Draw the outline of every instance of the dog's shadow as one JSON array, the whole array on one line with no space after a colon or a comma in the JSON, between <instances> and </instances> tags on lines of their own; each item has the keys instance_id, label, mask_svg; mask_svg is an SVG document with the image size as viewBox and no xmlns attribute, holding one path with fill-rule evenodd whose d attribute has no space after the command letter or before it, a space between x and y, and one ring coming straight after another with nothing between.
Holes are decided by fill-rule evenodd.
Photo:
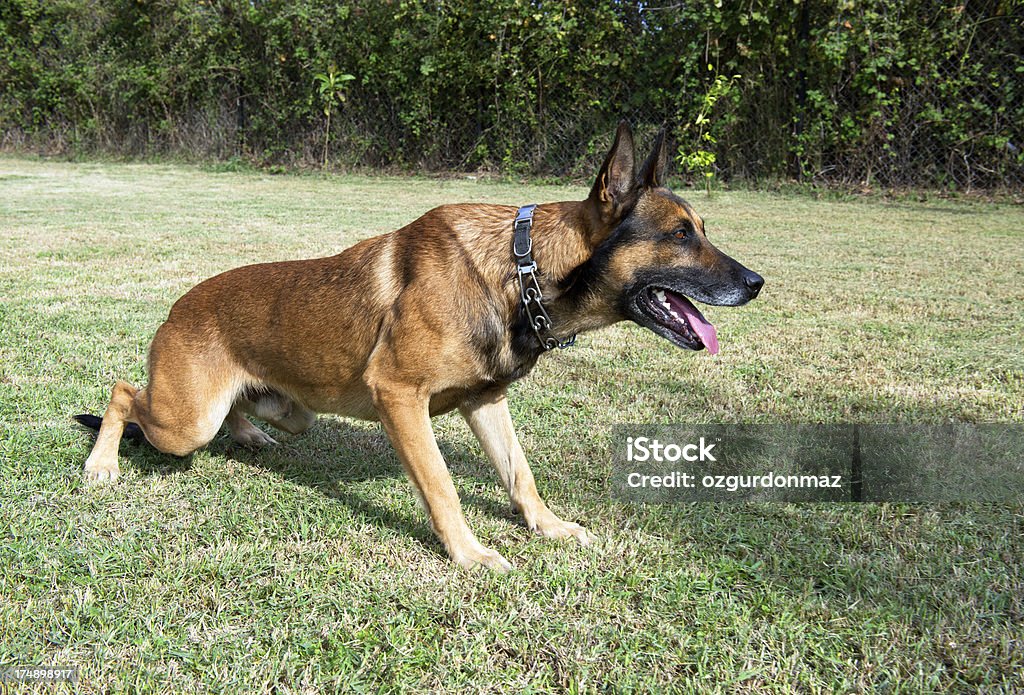
<instances>
[{"instance_id":1,"label":"dog's shadow","mask_svg":"<svg viewBox=\"0 0 1024 695\"><path fill-rule=\"evenodd\" d=\"M342 419L321 417L308 432L298 435L283 435L275 430L267 430L281 443L263 448L255 448L238 445L223 431L204 449L213 456L222 456L273 473L289 483L303 485L346 506L355 515L374 525L412 537L440 550L440 545L431 531L425 514L402 514L379 504L362 493L365 487L359 484L382 479L393 479L399 490L396 494L414 494L390 441L380 426L357 426ZM494 485L499 481L482 453L439 438L438 446L453 475L481 484ZM143 476L166 475L191 469L193 456L177 458L157 452L147 444L122 447L121 452ZM463 504L473 506L491 516L521 525L522 521L507 503L502 504L489 497L477 494L461 485L460 498Z\"/></svg>"}]
</instances>

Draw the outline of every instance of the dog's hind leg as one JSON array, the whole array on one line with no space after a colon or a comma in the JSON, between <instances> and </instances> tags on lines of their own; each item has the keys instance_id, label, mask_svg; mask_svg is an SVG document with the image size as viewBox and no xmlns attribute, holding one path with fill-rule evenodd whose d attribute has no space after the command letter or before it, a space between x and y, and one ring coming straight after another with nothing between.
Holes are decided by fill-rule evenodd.
<instances>
[{"instance_id":1,"label":"dog's hind leg","mask_svg":"<svg viewBox=\"0 0 1024 695\"><path fill-rule=\"evenodd\" d=\"M132 409L134 399L138 391L126 382L120 381L114 385L110 402L103 416L95 443L84 467L84 477L87 482L115 481L119 475L118 454L119 445L129 414Z\"/></svg>"},{"instance_id":2,"label":"dog's hind leg","mask_svg":"<svg viewBox=\"0 0 1024 695\"><path fill-rule=\"evenodd\" d=\"M136 423L141 429L147 441L161 452L184 456L203 446L213 438L224 422L246 378L244 374L222 349L199 336L182 335L164 324L154 338L149 354L150 381L145 389L137 390L121 381L113 389L111 400L101 422L96 442L86 462L84 473L86 481L113 481L119 476L118 445L126 423Z\"/></svg>"},{"instance_id":3,"label":"dog's hind leg","mask_svg":"<svg viewBox=\"0 0 1024 695\"><path fill-rule=\"evenodd\" d=\"M270 419L268 421L273 427L291 434L299 434L309 429L317 421L317 415L294 401L290 401L291 406L285 417Z\"/></svg>"},{"instance_id":4,"label":"dog's hind leg","mask_svg":"<svg viewBox=\"0 0 1024 695\"><path fill-rule=\"evenodd\" d=\"M241 406L236 402L229 412L225 421L229 429L231 438L236 442L245 446L258 447L278 443L272 437L257 427L247 419Z\"/></svg>"},{"instance_id":5,"label":"dog's hind leg","mask_svg":"<svg viewBox=\"0 0 1024 695\"><path fill-rule=\"evenodd\" d=\"M562 520L549 509L537 491L533 475L515 433L507 404L505 388L490 391L459 407L461 413L480 442L503 484L515 509L521 513L530 529L544 536L554 538L574 537L582 544L587 545L593 537L582 525Z\"/></svg>"},{"instance_id":6,"label":"dog's hind leg","mask_svg":"<svg viewBox=\"0 0 1024 695\"><path fill-rule=\"evenodd\" d=\"M252 416L267 422L277 429L292 434L299 434L310 428L316 421L316 414L290 398L271 388L262 386L247 387L237 402L236 407ZM229 415L229 426L231 421Z\"/></svg>"}]
</instances>

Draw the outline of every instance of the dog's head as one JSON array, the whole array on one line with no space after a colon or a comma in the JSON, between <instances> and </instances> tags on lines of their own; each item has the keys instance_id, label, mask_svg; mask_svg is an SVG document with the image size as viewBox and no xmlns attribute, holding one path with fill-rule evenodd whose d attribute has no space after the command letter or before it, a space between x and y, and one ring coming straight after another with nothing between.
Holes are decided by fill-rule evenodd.
<instances>
[{"instance_id":1,"label":"dog's head","mask_svg":"<svg viewBox=\"0 0 1024 695\"><path fill-rule=\"evenodd\" d=\"M758 295L764 283L763 278L716 248L707 238L703 221L690 205L664 187L666 152L664 133L658 136L651 154L637 171L631 132L623 123L587 200L612 230L595 248L592 267L600 265L601 293L617 314L651 330L679 346L693 350L707 349L713 354L718 351L717 331L692 302L735 307L744 304Z\"/></svg>"}]
</instances>

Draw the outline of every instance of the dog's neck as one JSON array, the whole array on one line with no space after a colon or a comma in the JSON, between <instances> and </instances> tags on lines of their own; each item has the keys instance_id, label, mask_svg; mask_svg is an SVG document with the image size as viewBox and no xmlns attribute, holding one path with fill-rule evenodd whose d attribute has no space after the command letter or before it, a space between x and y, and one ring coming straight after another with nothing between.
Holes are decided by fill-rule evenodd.
<instances>
[{"instance_id":1,"label":"dog's neck","mask_svg":"<svg viewBox=\"0 0 1024 695\"><path fill-rule=\"evenodd\" d=\"M544 279L545 306L552 319L554 335L563 340L571 335L601 328L622 320L621 314L608 297L614 297L603 276L607 260L600 247L613 232L618 220L606 220L590 199L585 201L549 204L539 207L535 215L534 247L539 269Z\"/></svg>"},{"instance_id":2,"label":"dog's neck","mask_svg":"<svg viewBox=\"0 0 1024 695\"><path fill-rule=\"evenodd\" d=\"M557 285L578 266L586 261L614 228L603 222L589 201L551 203L539 206L534 214L534 220L532 232L534 256L543 275Z\"/></svg>"},{"instance_id":3,"label":"dog's neck","mask_svg":"<svg viewBox=\"0 0 1024 695\"><path fill-rule=\"evenodd\" d=\"M552 320L554 333L560 337L578 334L607 327L624 319L618 304L619 293L614 291L604 274L606 270L607 259L600 249L575 268L561 281L561 290L553 299L547 307Z\"/></svg>"}]
</instances>

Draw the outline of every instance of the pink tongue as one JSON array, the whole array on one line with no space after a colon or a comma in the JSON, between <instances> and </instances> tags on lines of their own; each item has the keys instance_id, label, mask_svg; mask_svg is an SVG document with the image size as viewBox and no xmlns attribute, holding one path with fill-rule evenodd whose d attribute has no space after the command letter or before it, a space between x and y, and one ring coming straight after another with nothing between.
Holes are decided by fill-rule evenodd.
<instances>
[{"instance_id":1,"label":"pink tongue","mask_svg":"<svg viewBox=\"0 0 1024 695\"><path fill-rule=\"evenodd\" d=\"M670 304L675 311L686 318L690 326L698 336L710 354L714 355L719 352L719 348L716 329L687 298L666 291L666 296Z\"/></svg>"}]
</instances>

